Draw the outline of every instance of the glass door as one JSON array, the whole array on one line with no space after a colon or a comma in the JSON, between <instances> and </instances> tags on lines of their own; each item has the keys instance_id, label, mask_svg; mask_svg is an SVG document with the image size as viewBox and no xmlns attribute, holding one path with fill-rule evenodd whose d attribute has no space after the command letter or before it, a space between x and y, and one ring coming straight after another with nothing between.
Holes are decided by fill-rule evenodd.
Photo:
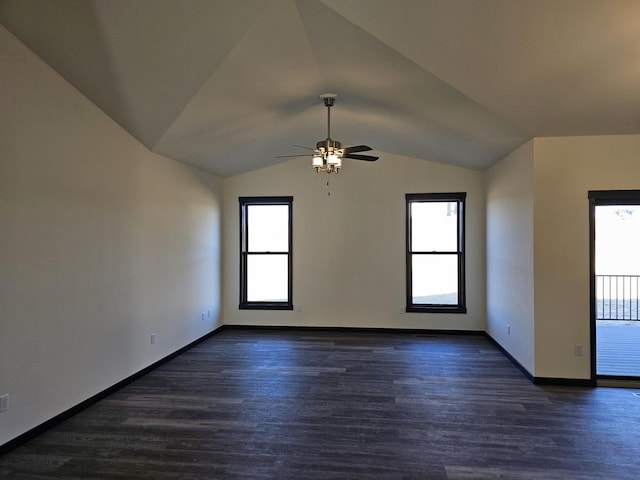
<instances>
[{"instance_id":1,"label":"glass door","mask_svg":"<svg viewBox=\"0 0 640 480\"><path fill-rule=\"evenodd\" d=\"M610 191L608 192L590 192L592 242L591 243L592 258L591 262L592 332L596 338L591 348L595 351L593 368L596 379L640 380L640 198L640 191Z\"/></svg>"}]
</instances>

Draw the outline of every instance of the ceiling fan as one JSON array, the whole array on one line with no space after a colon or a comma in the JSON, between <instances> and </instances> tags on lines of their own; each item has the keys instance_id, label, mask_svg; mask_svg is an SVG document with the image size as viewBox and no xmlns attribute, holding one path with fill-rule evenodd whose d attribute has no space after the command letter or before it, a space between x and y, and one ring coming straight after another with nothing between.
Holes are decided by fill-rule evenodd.
<instances>
[{"instance_id":1,"label":"ceiling fan","mask_svg":"<svg viewBox=\"0 0 640 480\"><path fill-rule=\"evenodd\" d=\"M330 110L337 98L337 94L328 93L319 95L327 109L327 139L318 142L315 149L308 147L297 145L294 146L312 151L313 153L302 155L289 155L279 156L275 158L302 157L308 156L312 157L312 165L316 172L339 173L342 166L342 158L366 161L375 161L380 157L368 155L360 155L356 153L360 152L371 151L371 147L364 145L360 145L342 148L341 143L332 139L330 133Z\"/></svg>"}]
</instances>

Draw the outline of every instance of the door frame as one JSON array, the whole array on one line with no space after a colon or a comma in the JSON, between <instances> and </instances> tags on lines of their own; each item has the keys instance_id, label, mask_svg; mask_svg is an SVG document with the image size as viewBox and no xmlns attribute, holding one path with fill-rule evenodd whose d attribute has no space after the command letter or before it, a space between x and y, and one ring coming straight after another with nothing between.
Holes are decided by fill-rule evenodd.
<instances>
[{"instance_id":1,"label":"door frame","mask_svg":"<svg viewBox=\"0 0 640 480\"><path fill-rule=\"evenodd\" d=\"M640 205L640 190L588 190L589 208L589 251L590 257L589 264L590 286L590 345L591 367L591 381L596 385L598 378L616 380L633 380L637 381L638 377L632 377L603 375L598 377L597 373L596 348L596 337L597 333L596 324L597 309L596 308L596 276L595 269L596 237L595 210L597 206L616 205Z\"/></svg>"}]
</instances>

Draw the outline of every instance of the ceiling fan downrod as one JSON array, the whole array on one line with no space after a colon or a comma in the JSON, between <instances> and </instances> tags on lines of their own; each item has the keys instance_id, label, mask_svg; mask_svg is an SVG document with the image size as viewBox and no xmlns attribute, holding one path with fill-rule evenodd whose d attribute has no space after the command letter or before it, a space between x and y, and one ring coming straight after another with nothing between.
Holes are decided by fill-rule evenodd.
<instances>
[{"instance_id":1,"label":"ceiling fan downrod","mask_svg":"<svg viewBox=\"0 0 640 480\"><path fill-rule=\"evenodd\" d=\"M334 105L337 94L324 94L320 96L323 100L324 104L327 108L327 140L330 140L330 108Z\"/></svg>"}]
</instances>

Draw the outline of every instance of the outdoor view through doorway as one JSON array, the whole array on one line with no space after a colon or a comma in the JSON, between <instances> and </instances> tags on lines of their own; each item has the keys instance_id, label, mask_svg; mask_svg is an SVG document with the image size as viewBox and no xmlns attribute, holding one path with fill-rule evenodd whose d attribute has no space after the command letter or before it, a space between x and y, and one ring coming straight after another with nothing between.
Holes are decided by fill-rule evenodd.
<instances>
[{"instance_id":1,"label":"outdoor view through doorway","mask_svg":"<svg viewBox=\"0 0 640 480\"><path fill-rule=\"evenodd\" d=\"M596 376L601 377L640 377L640 233L640 200L634 205L627 200L617 203L612 199L601 201L595 199L593 215L595 229L594 282L594 298L596 345Z\"/></svg>"}]
</instances>

